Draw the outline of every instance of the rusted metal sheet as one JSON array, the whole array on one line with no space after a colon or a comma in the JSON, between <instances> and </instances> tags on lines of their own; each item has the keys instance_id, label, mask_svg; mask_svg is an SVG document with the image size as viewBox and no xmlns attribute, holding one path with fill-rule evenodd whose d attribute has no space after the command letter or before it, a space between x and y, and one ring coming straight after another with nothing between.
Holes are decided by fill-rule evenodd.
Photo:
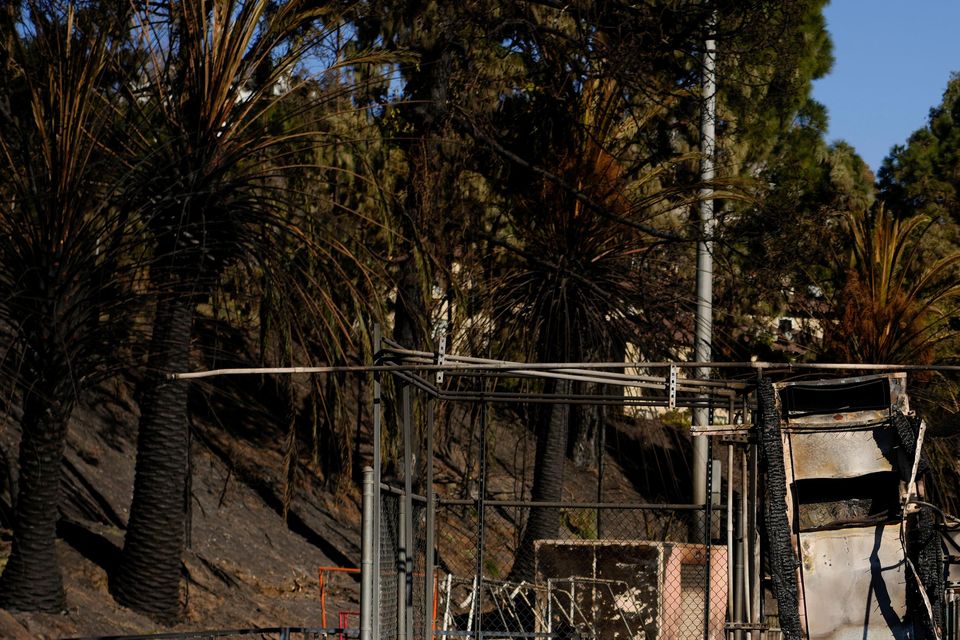
<instances>
[{"instance_id":1,"label":"rusted metal sheet","mask_svg":"<svg viewBox=\"0 0 960 640\"><path fill-rule=\"evenodd\" d=\"M898 524L828 531L800 533L800 553L803 591L802 614L810 640L879 640L888 638L905 639L911 629L903 619L906 609L906 571Z\"/></svg>"}]
</instances>

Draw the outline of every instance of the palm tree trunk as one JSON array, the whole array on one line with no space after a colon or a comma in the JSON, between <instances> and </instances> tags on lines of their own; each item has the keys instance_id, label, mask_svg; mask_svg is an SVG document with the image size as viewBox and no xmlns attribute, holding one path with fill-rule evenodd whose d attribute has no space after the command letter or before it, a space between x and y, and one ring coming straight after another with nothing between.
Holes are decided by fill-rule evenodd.
<instances>
[{"instance_id":1,"label":"palm tree trunk","mask_svg":"<svg viewBox=\"0 0 960 640\"><path fill-rule=\"evenodd\" d=\"M57 395L57 385L40 383L25 393L21 425L22 433L19 454L19 494L17 498L11 554L0 578L0 606L7 609L61 613L66 604L56 544L56 530L60 492L61 461L64 453L67 421L74 402L63 402Z\"/></svg>"},{"instance_id":2,"label":"palm tree trunk","mask_svg":"<svg viewBox=\"0 0 960 640\"><path fill-rule=\"evenodd\" d=\"M574 407L571 418L571 431L569 456L577 467L583 469L597 469L599 449L598 441L599 435L606 425L606 406L601 404L589 405L585 404ZM604 391L604 385L590 382L582 384L581 392L585 395L601 395Z\"/></svg>"},{"instance_id":3,"label":"palm tree trunk","mask_svg":"<svg viewBox=\"0 0 960 640\"><path fill-rule=\"evenodd\" d=\"M570 405L559 401L550 405L549 411L544 412L545 422L538 434L531 500L535 502L559 502L562 498L570 412ZM523 536L519 545L509 579L513 581L530 580L534 577L534 544L536 540L557 538L560 525L559 509L547 507L533 507L530 512ZM570 381L558 380L555 384L554 392L559 395L569 393Z\"/></svg>"},{"instance_id":4,"label":"palm tree trunk","mask_svg":"<svg viewBox=\"0 0 960 640\"><path fill-rule=\"evenodd\" d=\"M135 482L131 513L120 564L111 586L116 599L121 603L167 624L174 622L180 614L180 590L181 558L185 542L185 495L187 479L188 441L187 381L166 379L168 373L186 371L188 366L194 304L187 298L170 295L159 300L150 359L150 373L146 381L139 427Z\"/></svg>"}]
</instances>

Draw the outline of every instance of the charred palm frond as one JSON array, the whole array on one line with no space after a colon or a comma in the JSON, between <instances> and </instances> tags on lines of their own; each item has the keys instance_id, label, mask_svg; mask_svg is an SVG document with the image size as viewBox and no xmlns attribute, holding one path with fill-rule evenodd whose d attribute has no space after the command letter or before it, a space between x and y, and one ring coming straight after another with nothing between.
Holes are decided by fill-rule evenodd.
<instances>
[{"instance_id":1,"label":"charred palm frond","mask_svg":"<svg viewBox=\"0 0 960 640\"><path fill-rule=\"evenodd\" d=\"M921 256L921 241L931 222L924 215L899 220L880 207L873 215L849 216L848 225L852 247L831 320L826 323L826 351L838 361L876 363L932 364L952 361L957 334L950 323L960 308L960 286L956 279L960 253L951 253L929 264ZM951 416L956 412L955 381L945 374L919 372L911 377L911 396L915 407L926 417L935 433L947 434L953 429ZM959 501L950 479L956 471L956 446L945 439L928 441L927 452L931 465L931 494L948 510L955 511Z\"/></svg>"},{"instance_id":2,"label":"charred palm frond","mask_svg":"<svg viewBox=\"0 0 960 640\"><path fill-rule=\"evenodd\" d=\"M172 1L142 6L134 21L139 36L141 77L126 86L131 130L127 147L138 179L130 183L125 202L142 216L153 250L149 276L157 298L157 310L140 422L137 471L130 525L119 570L111 587L121 602L167 622L179 613L179 567L183 544L185 462L187 455L187 383L168 379L165 374L189 368L193 320L199 305L211 299L225 274L235 271L247 283L268 282L292 302L274 317L287 323L308 325L321 316L328 321L315 335L334 351L342 350L349 327L322 287L304 286L304 282L336 281L336 270L326 280L292 270L303 264L290 251L297 246L337 257L325 264L348 263L354 258L344 244L322 235L307 237L305 221L314 213L295 197L291 176L307 164L304 157L314 145L326 143L321 123L330 113L321 107L338 89L330 79L310 84L297 64L339 24L331 8L300 0L278 4L263 0L218 0L206 3ZM345 60L319 61L328 70L346 66ZM305 314L302 307L319 308L323 313ZM364 55L357 55L348 64L363 64ZM297 328L281 330L281 335L295 336Z\"/></svg>"},{"instance_id":3,"label":"charred palm frond","mask_svg":"<svg viewBox=\"0 0 960 640\"><path fill-rule=\"evenodd\" d=\"M60 467L68 421L81 391L114 371L121 362L138 308L137 284L140 262L133 219L114 205L120 177L114 151L108 147L116 121L116 95L110 80L119 48L113 36L122 18L68 2L28 2L23 5L18 21L3 25L8 38L3 79L8 108L0 111L0 248L0 323L3 333L4 352L0 372L19 389L22 404L20 472L13 550L0 581L0 601L5 607L58 612L65 606L60 571L54 544L59 498Z\"/></svg>"},{"instance_id":4,"label":"charred palm frond","mask_svg":"<svg viewBox=\"0 0 960 640\"><path fill-rule=\"evenodd\" d=\"M948 321L957 311L960 300L960 286L954 278L960 259L960 252L952 253L928 265L922 264L920 256L920 240L930 222L925 216L917 216L903 220L895 218L880 207L873 217L849 215L848 225L852 246L835 312L836 322L828 326L827 350L836 354L840 361L874 363L933 363L940 355L944 339L952 336Z\"/></svg>"},{"instance_id":5,"label":"charred palm frond","mask_svg":"<svg viewBox=\"0 0 960 640\"><path fill-rule=\"evenodd\" d=\"M623 96L615 80L589 81L567 107L571 111L557 114L550 140L543 143L556 164L516 190L509 202L513 207L500 237L487 238L500 258L491 292L490 322L524 347L527 356L543 361L611 360L639 337L637 327L669 305L666 284L672 276L669 270L659 271L649 258L656 252L656 237L643 231L658 215L669 219L670 199L683 193L662 184L663 167L649 167L645 173L626 170L628 142L641 124L634 118L624 119ZM575 460L591 465L602 453L597 450L596 433L606 428L600 408L571 408L559 402L537 416L537 455L531 496L534 501L554 501L562 498L565 457L572 454ZM555 510L539 508L532 511L510 575L517 580L530 575L534 539L556 536L559 523ZM569 382L559 382L549 388L559 393L602 393L600 385L574 389ZM657 334L663 336L665 327L658 327ZM567 123L562 131L556 122ZM657 343L649 341L647 352Z\"/></svg>"}]
</instances>

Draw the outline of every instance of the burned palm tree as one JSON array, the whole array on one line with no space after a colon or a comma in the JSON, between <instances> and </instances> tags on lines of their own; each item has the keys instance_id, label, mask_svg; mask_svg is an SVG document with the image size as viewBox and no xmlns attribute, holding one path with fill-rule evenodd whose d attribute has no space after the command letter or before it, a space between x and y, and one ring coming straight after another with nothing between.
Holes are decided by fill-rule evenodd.
<instances>
[{"instance_id":1,"label":"burned palm tree","mask_svg":"<svg viewBox=\"0 0 960 640\"><path fill-rule=\"evenodd\" d=\"M4 108L0 110L0 234L0 331L3 341L2 375L15 384L22 407L18 494L16 501L13 548L0 580L0 605L14 609L60 611L66 606L55 544L60 484L60 465L70 416L81 391L111 371L132 313L137 262L130 219L113 206L117 173L115 155L108 150L115 107L108 77L113 65L112 18L88 5L82 10L72 2L27 2L16 12L5 13L3 30L7 35L3 74Z\"/></svg>"},{"instance_id":2,"label":"burned palm tree","mask_svg":"<svg viewBox=\"0 0 960 640\"><path fill-rule=\"evenodd\" d=\"M156 300L156 313L141 406L135 485L130 521L119 568L110 585L121 603L169 623L179 614L180 565L184 542L188 444L187 383L168 376L190 368L192 327L199 303L206 302L226 270L248 270L247 283L272 274L266 269L283 261L274 251L297 236L309 245L292 213L286 177L300 162L289 148L313 145L316 126L280 127L271 119L291 95L304 88L295 72L297 63L336 19L314 3L295 1L278 4L263 0L216 0L205 3L173 1L147 5L135 20L143 53L143 75L129 86L131 131L129 154L136 158L137 180L131 182L127 198L140 211L153 246L150 277ZM333 255L341 252L337 243L318 241ZM335 64L321 58L316 64Z\"/></svg>"},{"instance_id":3,"label":"burned palm tree","mask_svg":"<svg viewBox=\"0 0 960 640\"><path fill-rule=\"evenodd\" d=\"M544 155L554 162L517 193L507 227L511 232L494 240L502 269L493 288L493 326L510 327L511 339L528 346L527 356L545 362L610 361L622 354L627 341L635 341L643 325L662 327L666 302L664 284L671 275L658 265L655 238L641 230L651 218L665 211L664 203L677 191L654 184L658 171L628 174L623 148L638 120L624 121L622 95L617 81L608 79L591 81L577 90L571 113L554 115L563 126L551 132ZM539 414L536 425L537 446L531 497L536 502L562 501L565 462L568 456L588 466L599 457L597 433L605 427L601 407L573 408L561 399ZM533 541L558 535L559 511L551 508L532 508L511 573L512 579L529 579L533 571ZM603 393L600 386L557 380L549 382L547 390L559 395ZM651 341L646 346L649 351L668 347Z\"/></svg>"},{"instance_id":4,"label":"burned palm tree","mask_svg":"<svg viewBox=\"0 0 960 640\"><path fill-rule=\"evenodd\" d=\"M949 320L957 312L960 288L955 279L960 253L953 252L929 264L924 264L921 240L930 223L929 218L920 215L901 220L888 213L881 205L872 213L849 214L847 218L851 249L846 264L841 265L842 280L835 307L836 321L827 325L827 351L835 352L840 361L875 363L931 363L936 359L943 340L951 335Z\"/></svg>"}]
</instances>

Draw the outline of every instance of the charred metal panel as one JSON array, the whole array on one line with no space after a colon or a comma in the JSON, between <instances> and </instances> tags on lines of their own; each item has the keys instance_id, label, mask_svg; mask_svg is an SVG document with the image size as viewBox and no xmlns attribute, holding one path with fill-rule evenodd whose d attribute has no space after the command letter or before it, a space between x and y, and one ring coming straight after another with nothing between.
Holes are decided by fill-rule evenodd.
<instances>
[{"instance_id":1,"label":"charred metal panel","mask_svg":"<svg viewBox=\"0 0 960 640\"><path fill-rule=\"evenodd\" d=\"M905 639L913 628L903 620L906 610L906 571L898 523L832 531L807 532L800 534L801 568L803 580L803 614L810 640L855 640Z\"/></svg>"},{"instance_id":2,"label":"charred metal panel","mask_svg":"<svg viewBox=\"0 0 960 640\"><path fill-rule=\"evenodd\" d=\"M793 492L797 499L796 519L800 531L824 529L883 523L896 519L900 513L899 488L899 476L892 472L867 474L854 478L808 479L794 482Z\"/></svg>"},{"instance_id":3,"label":"charred metal panel","mask_svg":"<svg viewBox=\"0 0 960 640\"><path fill-rule=\"evenodd\" d=\"M887 410L890 405L890 386L886 377L869 377L857 380L823 381L810 383L798 382L783 386L780 396L783 414L785 418L823 414L834 414L867 411Z\"/></svg>"},{"instance_id":4,"label":"charred metal panel","mask_svg":"<svg viewBox=\"0 0 960 640\"><path fill-rule=\"evenodd\" d=\"M809 640L833 640L906 639L914 630L904 620L907 610L906 570L898 516L900 499L898 436L890 421L893 410L909 412L905 373L816 382L776 384L783 424L784 460L788 486L787 505L794 546L800 560L801 613Z\"/></svg>"},{"instance_id":5,"label":"charred metal panel","mask_svg":"<svg viewBox=\"0 0 960 640\"><path fill-rule=\"evenodd\" d=\"M866 376L836 380L809 382L788 382L775 385L780 396L781 410L787 429L819 427L833 428L875 424L881 423L889 418L891 407L906 413L910 410L906 392L906 377L903 373L878 376ZM888 399L889 405L878 406L880 399Z\"/></svg>"},{"instance_id":6,"label":"charred metal panel","mask_svg":"<svg viewBox=\"0 0 960 640\"><path fill-rule=\"evenodd\" d=\"M894 450L896 439L896 432L888 426L859 430L827 431L824 427L811 431L788 433L786 445L792 458L793 480L813 478L852 478L880 472L894 471Z\"/></svg>"}]
</instances>

